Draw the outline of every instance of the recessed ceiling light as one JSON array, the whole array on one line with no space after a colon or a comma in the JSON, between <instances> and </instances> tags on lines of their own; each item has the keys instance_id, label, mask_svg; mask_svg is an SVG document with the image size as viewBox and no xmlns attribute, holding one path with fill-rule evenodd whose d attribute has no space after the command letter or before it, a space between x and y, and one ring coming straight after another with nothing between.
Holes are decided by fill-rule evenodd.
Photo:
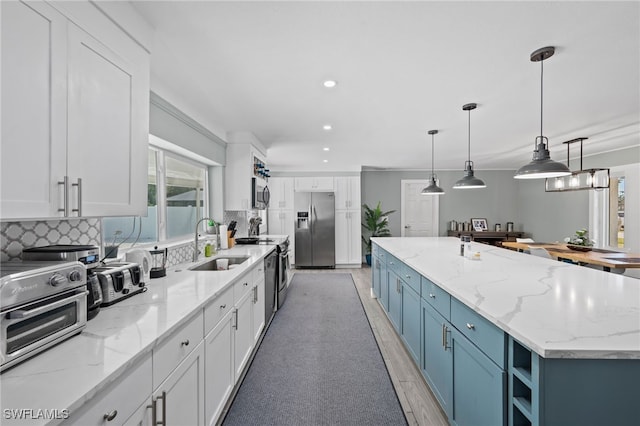
<instances>
[{"instance_id":1,"label":"recessed ceiling light","mask_svg":"<svg viewBox=\"0 0 640 426\"><path fill-rule=\"evenodd\" d=\"M324 146L323 151L328 151L331 149L329 147L325 147Z\"/></svg>"},{"instance_id":2,"label":"recessed ceiling light","mask_svg":"<svg viewBox=\"0 0 640 426\"><path fill-rule=\"evenodd\" d=\"M327 88L333 88L337 85L337 81L333 80L326 80L323 82L323 86Z\"/></svg>"},{"instance_id":3,"label":"recessed ceiling light","mask_svg":"<svg viewBox=\"0 0 640 426\"><path fill-rule=\"evenodd\" d=\"M328 163L328 160L324 159L326 160L323 160L324 163Z\"/></svg>"},{"instance_id":4,"label":"recessed ceiling light","mask_svg":"<svg viewBox=\"0 0 640 426\"><path fill-rule=\"evenodd\" d=\"M326 131L328 131L332 130L332 125L328 124L324 124L326 125L323 125L323 129Z\"/></svg>"}]
</instances>

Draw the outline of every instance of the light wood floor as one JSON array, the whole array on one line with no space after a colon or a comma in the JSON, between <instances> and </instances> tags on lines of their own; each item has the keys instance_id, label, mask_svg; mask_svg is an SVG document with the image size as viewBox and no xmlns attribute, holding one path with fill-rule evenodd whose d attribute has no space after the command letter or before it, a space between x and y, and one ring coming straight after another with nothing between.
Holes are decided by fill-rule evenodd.
<instances>
[{"instance_id":1,"label":"light wood floor","mask_svg":"<svg viewBox=\"0 0 640 426\"><path fill-rule=\"evenodd\" d=\"M325 270L294 269L294 273L350 273L352 276L388 370L394 387L409 424L409 425L448 426L446 416L433 395L417 367L406 350L381 306L377 300L371 297L371 268L364 264L362 268Z\"/></svg>"}]
</instances>

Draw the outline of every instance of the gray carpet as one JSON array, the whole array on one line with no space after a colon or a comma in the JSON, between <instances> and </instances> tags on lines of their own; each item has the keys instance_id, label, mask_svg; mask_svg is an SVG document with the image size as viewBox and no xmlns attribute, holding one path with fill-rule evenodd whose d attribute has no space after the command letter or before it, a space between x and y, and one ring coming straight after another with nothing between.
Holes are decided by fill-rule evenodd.
<instances>
[{"instance_id":1,"label":"gray carpet","mask_svg":"<svg viewBox=\"0 0 640 426\"><path fill-rule=\"evenodd\" d=\"M252 363L223 424L229 425L407 425L405 418L350 274L323 273L317 274L296 273L293 278L285 303L275 316Z\"/></svg>"}]
</instances>

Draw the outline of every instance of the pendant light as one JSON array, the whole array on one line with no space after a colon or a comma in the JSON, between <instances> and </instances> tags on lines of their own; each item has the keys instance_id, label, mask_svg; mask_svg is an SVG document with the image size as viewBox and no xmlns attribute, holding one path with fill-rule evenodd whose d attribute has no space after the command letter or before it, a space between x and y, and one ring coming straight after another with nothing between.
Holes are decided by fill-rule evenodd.
<instances>
[{"instance_id":1,"label":"pendant light","mask_svg":"<svg viewBox=\"0 0 640 426\"><path fill-rule=\"evenodd\" d=\"M465 163L465 176L456 182L453 187L455 189L466 189L485 188L486 184L480 179L474 176L473 163L470 159L470 112L477 107L477 103L471 103L463 105L462 109L469 112L468 139L468 159Z\"/></svg>"},{"instance_id":2,"label":"pendant light","mask_svg":"<svg viewBox=\"0 0 640 426\"><path fill-rule=\"evenodd\" d=\"M568 167L561 163L551 160L548 148L548 138L544 137L542 132L543 114L543 62L554 54L555 50L554 46L548 46L537 50L532 53L530 58L532 62L540 62L541 66L541 115L540 136L536 137L532 161L528 164L520 168L515 174L514 178L519 179L527 179L550 178L572 174Z\"/></svg>"},{"instance_id":3,"label":"pendant light","mask_svg":"<svg viewBox=\"0 0 640 426\"><path fill-rule=\"evenodd\" d=\"M428 132L432 137L432 157L431 155L432 163L432 170L429 185L422 190L421 193L423 195L442 195L446 193L442 188L438 186L438 180L436 175L434 172L434 135L438 133L438 130L429 130Z\"/></svg>"},{"instance_id":4,"label":"pendant light","mask_svg":"<svg viewBox=\"0 0 640 426\"><path fill-rule=\"evenodd\" d=\"M564 142L567 146L567 166L569 166L570 154L570 144L580 142L580 169L576 171L572 171L570 175L545 179L545 192L560 192L595 189L596 190L606 189L610 187L610 170L607 168L597 168L583 169L583 141L589 139L586 137L580 137Z\"/></svg>"}]
</instances>

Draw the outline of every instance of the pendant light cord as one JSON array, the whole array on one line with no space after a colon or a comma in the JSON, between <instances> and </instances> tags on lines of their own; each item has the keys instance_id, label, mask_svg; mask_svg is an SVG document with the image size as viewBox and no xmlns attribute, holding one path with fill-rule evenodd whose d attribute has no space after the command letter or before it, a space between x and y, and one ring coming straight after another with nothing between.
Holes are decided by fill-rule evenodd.
<instances>
[{"instance_id":1,"label":"pendant light cord","mask_svg":"<svg viewBox=\"0 0 640 426\"><path fill-rule=\"evenodd\" d=\"M541 89L540 93L541 93L541 115L540 134L541 142L544 143L543 140L543 66L544 60L540 60L541 66Z\"/></svg>"},{"instance_id":2,"label":"pendant light cord","mask_svg":"<svg viewBox=\"0 0 640 426\"><path fill-rule=\"evenodd\" d=\"M432 178L434 175L434 136L432 133L431 137L432 135Z\"/></svg>"},{"instance_id":3,"label":"pendant light cord","mask_svg":"<svg viewBox=\"0 0 640 426\"><path fill-rule=\"evenodd\" d=\"M468 158L469 164L471 160L470 159L470 115L471 111L469 108L468 113Z\"/></svg>"}]
</instances>

